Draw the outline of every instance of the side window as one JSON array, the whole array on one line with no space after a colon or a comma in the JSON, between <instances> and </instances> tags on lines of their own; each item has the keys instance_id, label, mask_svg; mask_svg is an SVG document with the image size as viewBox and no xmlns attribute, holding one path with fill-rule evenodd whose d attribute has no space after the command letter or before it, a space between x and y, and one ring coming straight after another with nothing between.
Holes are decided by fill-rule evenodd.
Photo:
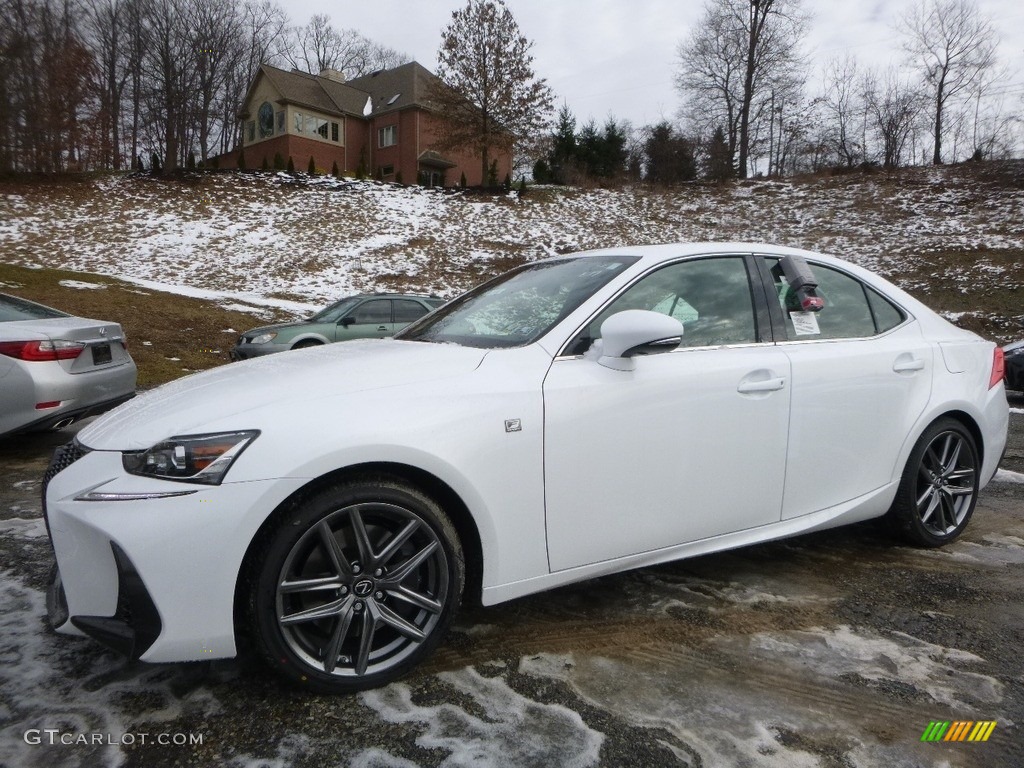
<instances>
[{"instance_id":1,"label":"side window","mask_svg":"<svg viewBox=\"0 0 1024 768\"><path fill-rule=\"evenodd\" d=\"M391 300L385 299L376 299L363 302L352 314L356 324L386 324L391 322Z\"/></svg>"},{"instance_id":2,"label":"side window","mask_svg":"<svg viewBox=\"0 0 1024 768\"><path fill-rule=\"evenodd\" d=\"M682 347L697 347L757 343L758 337L749 279L743 257L717 257L691 260L666 266L644 277L616 299L589 324L587 329L572 346L572 353L578 354L585 350L593 340L600 337L600 325L611 315L629 309L643 309L662 313L678 319L684 326Z\"/></svg>"},{"instance_id":3,"label":"side window","mask_svg":"<svg viewBox=\"0 0 1024 768\"><path fill-rule=\"evenodd\" d=\"M394 315L394 322L407 324L421 317L427 313L428 309L416 301L397 299L393 301Z\"/></svg>"},{"instance_id":4,"label":"side window","mask_svg":"<svg viewBox=\"0 0 1024 768\"><path fill-rule=\"evenodd\" d=\"M854 278L839 271L819 264L810 265L818 282L817 295L824 299L824 307L817 313L802 313L786 281L779 261L775 260L771 270L779 300L787 325L787 334L791 340L861 338L873 336L902 322L903 314L885 299Z\"/></svg>"},{"instance_id":5,"label":"side window","mask_svg":"<svg viewBox=\"0 0 1024 768\"><path fill-rule=\"evenodd\" d=\"M907 317L904 313L887 299L870 287L866 287L870 306L874 316L877 332L882 333L902 324Z\"/></svg>"}]
</instances>

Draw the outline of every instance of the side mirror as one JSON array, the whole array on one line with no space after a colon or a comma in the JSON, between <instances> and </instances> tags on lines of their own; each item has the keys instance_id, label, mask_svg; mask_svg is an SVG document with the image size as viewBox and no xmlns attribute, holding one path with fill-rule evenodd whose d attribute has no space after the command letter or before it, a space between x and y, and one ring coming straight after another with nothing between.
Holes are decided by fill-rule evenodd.
<instances>
[{"instance_id":1,"label":"side mirror","mask_svg":"<svg viewBox=\"0 0 1024 768\"><path fill-rule=\"evenodd\" d=\"M355 323L356 319L354 316L346 316L339 321L339 324L346 328L350 326Z\"/></svg>"},{"instance_id":2,"label":"side mirror","mask_svg":"<svg viewBox=\"0 0 1024 768\"><path fill-rule=\"evenodd\" d=\"M672 351L681 343L684 330L682 324L676 319L660 313L646 310L626 310L613 315L601 324L602 348L598 363L611 369L627 371L635 369L635 363L631 358L637 355L646 355Z\"/></svg>"}]
</instances>

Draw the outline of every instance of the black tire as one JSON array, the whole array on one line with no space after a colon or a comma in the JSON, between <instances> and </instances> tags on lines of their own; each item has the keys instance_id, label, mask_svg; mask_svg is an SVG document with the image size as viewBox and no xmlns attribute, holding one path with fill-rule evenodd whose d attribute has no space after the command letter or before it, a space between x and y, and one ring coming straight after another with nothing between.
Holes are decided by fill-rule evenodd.
<instances>
[{"instance_id":1,"label":"black tire","mask_svg":"<svg viewBox=\"0 0 1024 768\"><path fill-rule=\"evenodd\" d=\"M311 339L307 339L299 342L294 345L291 349L295 350L309 348L323 345L323 343L319 341Z\"/></svg>"},{"instance_id":2,"label":"black tire","mask_svg":"<svg viewBox=\"0 0 1024 768\"><path fill-rule=\"evenodd\" d=\"M325 693L345 693L384 685L401 676L429 655L441 640L461 601L465 579L464 558L456 530L437 503L414 487L393 478L372 478L326 487L285 514L254 559L249 589L249 622L256 648L276 671L299 686Z\"/></svg>"},{"instance_id":3,"label":"black tire","mask_svg":"<svg viewBox=\"0 0 1024 768\"><path fill-rule=\"evenodd\" d=\"M959 422L951 418L942 418L933 423L916 443L904 470L896 497L887 515L892 528L906 541L917 546L933 548L942 546L956 539L966 527L973 513L979 492L980 460L974 436Z\"/></svg>"}]
</instances>

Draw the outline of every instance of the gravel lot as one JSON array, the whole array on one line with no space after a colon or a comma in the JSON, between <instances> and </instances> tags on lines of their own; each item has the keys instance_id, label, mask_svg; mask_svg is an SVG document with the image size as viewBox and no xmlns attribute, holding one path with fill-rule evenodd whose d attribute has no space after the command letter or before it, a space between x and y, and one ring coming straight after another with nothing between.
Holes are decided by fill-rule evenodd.
<instances>
[{"instance_id":1,"label":"gravel lot","mask_svg":"<svg viewBox=\"0 0 1024 768\"><path fill-rule=\"evenodd\" d=\"M583 765L972 766L1018 766L1024 719L1024 581L1024 483L995 481L983 494L970 527L956 544L935 552L895 546L876 525L862 525L604 578L490 608L466 610L430 664L398 685L352 697L331 698L297 694L258 667L234 661L173 665L129 664L89 641L51 635L44 629L42 589L51 556L41 519L38 483L53 448L71 437L67 431L0 442L0 767L236 765L241 766ZM986 743L921 743L922 732L933 720L998 722ZM1014 394L1010 445L1003 467L1024 474L1024 398Z\"/></svg>"}]
</instances>

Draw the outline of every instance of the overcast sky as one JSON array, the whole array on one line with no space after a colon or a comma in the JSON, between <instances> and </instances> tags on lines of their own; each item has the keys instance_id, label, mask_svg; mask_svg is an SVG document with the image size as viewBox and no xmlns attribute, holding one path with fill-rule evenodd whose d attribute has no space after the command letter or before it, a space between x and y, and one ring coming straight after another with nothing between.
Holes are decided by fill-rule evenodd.
<instances>
[{"instance_id":1,"label":"overcast sky","mask_svg":"<svg viewBox=\"0 0 1024 768\"><path fill-rule=\"evenodd\" d=\"M602 123L609 113L638 127L674 117L681 104L671 79L677 63L677 47L701 17L703 4L700 0L506 0L524 35L534 42L535 72L554 89L559 104L566 102L581 124L591 117ZM314 13L326 13L337 28L353 28L378 42L403 52L434 71L441 32L450 21L452 11L464 6L466 0L374 0L368 3L339 3L328 0L289 0L285 5L294 24L305 24ZM913 0L804 0L803 7L814 15L807 41L814 73L819 71L826 58L850 52L865 64L880 65L898 62L902 56L895 22ZM1010 67L1009 98L1017 106L1024 95L1024 4L1019 0L978 0L979 7L994 21L1001 35L1000 62Z\"/></svg>"}]
</instances>

